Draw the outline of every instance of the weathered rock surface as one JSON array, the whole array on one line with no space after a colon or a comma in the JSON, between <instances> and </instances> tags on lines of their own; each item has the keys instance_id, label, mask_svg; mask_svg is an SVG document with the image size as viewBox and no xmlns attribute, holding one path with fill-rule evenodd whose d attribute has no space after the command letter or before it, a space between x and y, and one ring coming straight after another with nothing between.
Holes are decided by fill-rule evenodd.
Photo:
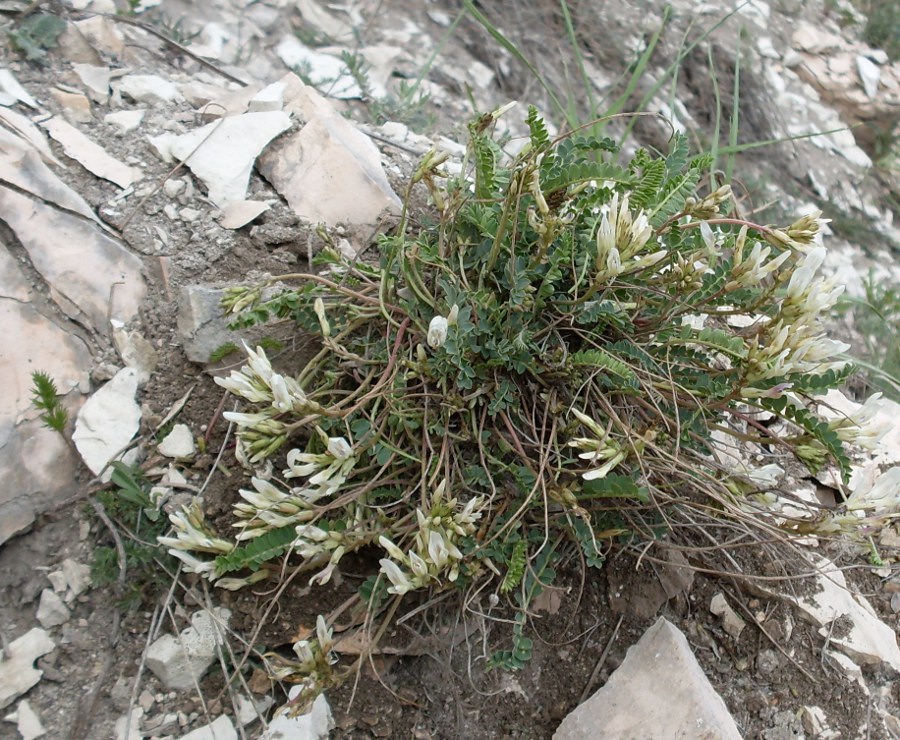
<instances>
[{"instance_id":1,"label":"weathered rock surface","mask_svg":"<svg viewBox=\"0 0 900 740\"><path fill-rule=\"evenodd\" d=\"M260 158L258 166L261 173L287 201L297 215L313 224L324 223L330 226L346 225L357 238L360 246L373 236L384 217L399 215L400 201L390 185L381 164L380 153L371 140L337 112L332 105L313 88L307 86L292 72L281 79L285 86L285 110L304 123L300 129L282 138L266 149Z\"/></svg>"},{"instance_id":2,"label":"weathered rock surface","mask_svg":"<svg viewBox=\"0 0 900 740\"><path fill-rule=\"evenodd\" d=\"M179 636L164 635L149 646L147 654L147 667L170 689L178 691L192 690L212 664L216 657L218 648L223 639L223 632L231 614L228 609L218 608L212 612L201 611L194 614L191 620L191 626L182 631Z\"/></svg>"},{"instance_id":3,"label":"weathered rock surface","mask_svg":"<svg viewBox=\"0 0 900 740\"><path fill-rule=\"evenodd\" d=\"M41 679L44 671L34 668L34 662L41 656L55 649L56 645L42 628L34 628L10 643L8 651L0 651L0 709L5 708L16 698L27 691Z\"/></svg>"},{"instance_id":4,"label":"weathered rock surface","mask_svg":"<svg viewBox=\"0 0 900 740\"><path fill-rule=\"evenodd\" d=\"M554 740L621 740L625 738L640 738L644 740L670 740L677 738L688 740L740 740L741 736L722 699L714 690L694 657L686 638L672 623L661 617L627 653L626 658L602 688L565 718L554 736Z\"/></svg>"}]
</instances>

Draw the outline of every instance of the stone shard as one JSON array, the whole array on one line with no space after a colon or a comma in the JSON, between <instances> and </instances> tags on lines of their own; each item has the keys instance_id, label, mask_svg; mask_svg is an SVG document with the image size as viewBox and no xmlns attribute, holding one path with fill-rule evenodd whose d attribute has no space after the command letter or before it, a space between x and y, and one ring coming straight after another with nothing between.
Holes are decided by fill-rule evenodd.
<instances>
[{"instance_id":1,"label":"stone shard","mask_svg":"<svg viewBox=\"0 0 900 740\"><path fill-rule=\"evenodd\" d=\"M66 155L78 162L86 169L96 176L114 183L123 189L129 187L143 175L138 169L129 166L110 156L104 149L68 123L57 117L53 117L42 122L41 126L45 128L53 139L62 145Z\"/></svg>"},{"instance_id":2,"label":"stone shard","mask_svg":"<svg viewBox=\"0 0 900 740\"><path fill-rule=\"evenodd\" d=\"M69 610L58 595L52 589L44 589L41 593L39 605L37 612L37 619L45 629L61 625L68 621L70 617Z\"/></svg>"},{"instance_id":3,"label":"stone shard","mask_svg":"<svg viewBox=\"0 0 900 740\"><path fill-rule=\"evenodd\" d=\"M32 708L27 700L23 700L17 706L16 711L12 714L5 717L7 721L15 722L20 736L22 740L33 740L46 735L46 731L42 724L39 716Z\"/></svg>"},{"instance_id":4,"label":"stone shard","mask_svg":"<svg viewBox=\"0 0 900 740\"><path fill-rule=\"evenodd\" d=\"M625 660L612 675L606 685L564 719L554 735L554 740L620 740L624 738L640 738L644 740L669 740L676 738L695 740L740 740L741 736L721 697L715 692L692 653L686 638L673 624L661 617L627 653Z\"/></svg>"},{"instance_id":5,"label":"stone shard","mask_svg":"<svg viewBox=\"0 0 900 740\"><path fill-rule=\"evenodd\" d=\"M196 453L196 448L193 435L189 427L184 424L176 424L168 435L162 440L158 446L159 453L167 457L177 459L191 459Z\"/></svg>"},{"instance_id":6,"label":"stone shard","mask_svg":"<svg viewBox=\"0 0 900 740\"><path fill-rule=\"evenodd\" d=\"M138 373L132 368L124 368L110 381L93 394L79 411L72 439L85 462L95 475L99 475L104 468L121 453L137 432L140 426L141 410L135 399L138 385Z\"/></svg>"},{"instance_id":7,"label":"stone shard","mask_svg":"<svg viewBox=\"0 0 900 740\"><path fill-rule=\"evenodd\" d=\"M15 100L35 109L39 108L37 101L25 90L9 70L4 68L0 70L0 90Z\"/></svg>"},{"instance_id":8,"label":"stone shard","mask_svg":"<svg viewBox=\"0 0 900 740\"><path fill-rule=\"evenodd\" d=\"M237 740L238 736L237 732L231 720L228 716L222 715L209 724L198 728L182 736L179 740Z\"/></svg>"},{"instance_id":9,"label":"stone shard","mask_svg":"<svg viewBox=\"0 0 900 740\"><path fill-rule=\"evenodd\" d=\"M389 183L382 167L380 153L370 139L342 116L329 102L314 89L303 84L297 76L291 73L281 79L285 84L285 109L305 124L298 130L283 137L268 148L259 159L258 167L261 173L287 201L296 214L312 223L323 222L329 226L346 225L355 236L359 246L374 235L385 217L399 214L401 202Z\"/></svg>"},{"instance_id":10,"label":"stone shard","mask_svg":"<svg viewBox=\"0 0 900 740\"><path fill-rule=\"evenodd\" d=\"M309 713L291 717L284 713L277 714L260 737L260 740L326 740L335 725L330 707L324 694L320 694L315 700ZM299 694L302 687L294 685L289 693L289 700L293 699Z\"/></svg>"},{"instance_id":11,"label":"stone shard","mask_svg":"<svg viewBox=\"0 0 900 740\"><path fill-rule=\"evenodd\" d=\"M36 150L30 148L19 138L0 129L0 166L13 186L35 196L24 195L17 189L0 187L0 218L12 229L27 252L33 265L48 283L54 300L70 316L89 324L99 333L107 332L109 317L127 321L135 316L146 289L140 259L104 231L87 203L50 171Z\"/></svg>"},{"instance_id":12,"label":"stone shard","mask_svg":"<svg viewBox=\"0 0 900 740\"><path fill-rule=\"evenodd\" d=\"M849 590L843 573L829 560L810 552L810 561L816 572L813 578L818 590L812 595L802 595L781 589L776 582L762 581L748 582L748 587L767 596L780 599L796 606L806 619L820 628L819 633L850 658L863 664L886 664L896 671L900 671L900 649L893 629L879 619L873 608L863 596L853 593ZM835 628L837 619L841 621L839 628Z\"/></svg>"},{"instance_id":13,"label":"stone shard","mask_svg":"<svg viewBox=\"0 0 900 740\"><path fill-rule=\"evenodd\" d=\"M182 631L178 637L165 634L148 647L146 666L170 689L178 691L192 690L215 660L218 648L222 641L222 633L231 615L229 609L217 608L212 611L199 611L192 616L191 626Z\"/></svg>"},{"instance_id":14,"label":"stone shard","mask_svg":"<svg viewBox=\"0 0 900 740\"><path fill-rule=\"evenodd\" d=\"M243 227L257 218L263 213L269 210L270 206L264 202L248 200L230 202L222 211L222 216L219 222L222 227L228 229L237 229Z\"/></svg>"},{"instance_id":15,"label":"stone shard","mask_svg":"<svg viewBox=\"0 0 900 740\"><path fill-rule=\"evenodd\" d=\"M280 111L249 113L221 119L184 135L165 134L149 139L165 161L184 161L194 174L207 186L210 199L222 208L230 202L245 199L251 170L257 158L273 138L290 128L291 122L287 114Z\"/></svg>"},{"instance_id":16,"label":"stone shard","mask_svg":"<svg viewBox=\"0 0 900 740\"><path fill-rule=\"evenodd\" d=\"M119 80L118 87L120 93L138 102L143 103L173 102L181 99L181 94L175 84L157 75L127 75Z\"/></svg>"},{"instance_id":17,"label":"stone shard","mask_svg":"<svg viewBox=\"0 0 900 740\"><path fill-rule=\"evenodd\" d=\"M67 496L78 465L77 457L61 436L43 426L31 404L32 372L39 369L52 377L61 393L66 394L79 387L87 388L91 359L87 347L81 340L65 331L30 304L32 290L9 252L0 244L0 324L3 328L5 341L0 347L0 386L5 390L0 396L0 491L0 544L30 526L37 514L57 499Z\"/></svg>"},{"instance_id":18,"label":"stone shard","mask_svg":"<svg viewBox=\"0 0 900 740\"><path fill-rule=\"evenodd\" d=\"M8 653L0 649L0 709L5 708L16 698L38 683L44 673L40 670L35 669L33 665L37 658L54 650L56 646L44 630L39 628L34 628L10 643Z\"/></svg>"},{"instance_id":19,"label":"stone shard","mask_svg":"<svg viewBox=\"0 0 900 740\"><path fill-rule=\"evenodd\" d=\"M209 286L189 285L182 288L179 294L179 306L177 322L178 330L186 355L191 362L207 363L215 350L229 342L240 343L240 334L227 328L228 320L223 313L221 306L221 300L224 294L223 289Z\"/></svg>"},{"instance_id":20,"label":"stone shard","mask_svg":"<svg viewBox=\"0 0 900 740\"><path fill-rule=\"evenodd\" d=\"M105 104L109 98L110 80L111 75L109 67L80 63L73 64L73 69L87 90L91 99L100 104Z\"/></svg>"}]
</instances>

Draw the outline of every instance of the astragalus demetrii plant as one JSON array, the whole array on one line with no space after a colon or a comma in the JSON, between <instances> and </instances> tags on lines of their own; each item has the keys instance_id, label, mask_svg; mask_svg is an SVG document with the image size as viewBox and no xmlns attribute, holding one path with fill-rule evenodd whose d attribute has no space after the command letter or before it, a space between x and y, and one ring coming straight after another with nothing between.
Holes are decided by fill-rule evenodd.
<instances>
[{"instance_id":1,"label":"astragalus demetrii plant","mask_svg":"<svg viewBox=\"0 0 900 740\"><path fill-rule=\"evenodd\" d=\"M554 565L568 540L578 545L587 565L599 567L614 539L651 539L682 523L733 519L797 528L769 506L753 470L724 469L716 453L723 434L748 454L769 454L772 464L792 458L813 470L832 463L846 478L850 463L842 445L851 421L829 422L816 415L812 396L839 384L850 371L839 357L847 346L828 338L821 322L842 289L818 275L824 256L819 213L782 228L753 224L734 212L729 186L698 192L710 158L689 158L685 138L674 137L669 155L656 158L641 150L623 167L613 142L572 133L552 140L534 108L526 116L531 137L518 155L507 157L491 137L498 111L474 122L462 177L450 178L441 168L446 155L429 152L411 178L408 188L427 187L434 207L430 213L404 213L394 234L382 238L377 260L349 260L327 245L318 258L321 272L274 277L267 286L234 287L225 302L238 326L286 317L320 340L320 350L306 367L276 371L262 350L247 350L247 366L217 382L245 402L243 411L225 416L236 425L238 458L257 471L235 508L234 535L213 534L194 509L173 518L177 534L165 542L190 568L229 588L280 573L279 555L292 554L316 584L327 584L346 553L367 548L378 571L361 588L360 606L376 615L389 598L420 591L485 589L517 608L511 650L497 650L493 663L514 669L527 661L532 643L525 635L528 603L554 578ZM824 515L803 530L834 530L836 518ZM292 284L273 297L270 286Z\"/></svg>"}]
</instances>

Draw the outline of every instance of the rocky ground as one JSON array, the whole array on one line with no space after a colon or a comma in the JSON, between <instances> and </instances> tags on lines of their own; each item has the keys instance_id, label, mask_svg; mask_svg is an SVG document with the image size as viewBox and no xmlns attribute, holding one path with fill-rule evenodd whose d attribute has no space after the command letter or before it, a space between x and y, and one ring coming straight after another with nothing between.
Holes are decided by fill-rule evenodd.
<instances>
[{"instance_id":1,"label":"rocky ground","mask_svg":"<svg viewBox=\"0 0 900 740\"><path fill-rule=\"evenodd\" d=\"M458 168L469 118L514 99L537 104L562 127L549 97L519 60L450 1L345 3L220 0L202 5L171 0L117 9L110 0L76 0L21 17L23 3L3 2L4 24L13 34L0 53L0 313L7 341L0 345L0 478L0 638L0 706L8 716L0 736L65 738L279 737L276 714L290 687L270 682L247 647L288 647L357 587L366 563L353 563L328 592L299 583L210 594L199 581L176 575L171 559L121 572L116 550L134 547L114 520L123 514L108 497L102 517L91 501L114 454L138 463L171 506L198 494L223 524L243 480L220 415L225 398L210 378L235 360L209 361L217 348L244 335L228 331L218 309L223 288L251 278L304 271L326 234L341 248L357 251L394 223L406 179L420 156L432 147L444 148ZM359 673L285 736L365 738L624 737L634 716L660 716L665 738L681 720L714 729L715 737L900 737L898 620L900 585L892 566L900 536L888 528L877 543L884 565L873 569L861 553L829 545L725 551L663 543L647 555L639 545L613 552L602 572L583 573L574 561L533 614L534 657L526 669L511 676L485 670L485 659L500 629L488 605L446 599L427 612L412 603ZM699 147L728 144L729 118L739 115L739 144L797 138L743 153L736 165L744 206L765 224L818 206L833 218L828 267L858 296L869 271L883 284L897 282L896 171L890 171L890 132L900 116L900 65L861 42L859 13L848 3L749 2L686 55L676 85L655 86L691 40L724 18L726 7L682 1L675 3L656 52L628 102L690 132ZM665 21L661 2L635 9L571 3L592 97L616 99L630 63ZM558 5L521 2L483 11L536 64L551 88L585 102ZM70 443L44 427L31 403L31 373L38 369L53 376L74 419ZM871 484L900 460L900 435L894 430L876 455L858 458L857 476ZM640 117L626 146L665 146L669 128ZM301 366L307 350L284 325L265 332L282 343L280 362ZM349 630L337 652L348 665L365 649L365 633ZM785 481L799 499L825 495L834 481ZM524 114L500 119L516 137ZM155 524L145 518L136 535L153 540ZM365 62L365 76L345 74L353 58ZM569 719L567 715L602 686L604 692ZM886 402L879 411L892 425L898 408ZM737 56L741 98L732 105Z\"/></svg>"}]
</instances>

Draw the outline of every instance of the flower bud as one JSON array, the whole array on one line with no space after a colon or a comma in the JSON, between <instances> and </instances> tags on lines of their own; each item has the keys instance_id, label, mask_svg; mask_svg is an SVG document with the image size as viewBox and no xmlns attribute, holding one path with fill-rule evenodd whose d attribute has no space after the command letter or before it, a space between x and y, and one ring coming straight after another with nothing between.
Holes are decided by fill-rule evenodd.
<instances>
[{"instance_id":1,"label":"flower bud","mask_svg":"<svg viewBox=\"0 0 900 740\"><path fill-rule=\"evenodd\" d=\"M446 340L449 325L447 318L440 316L435 316L431 321L428 329L427 338L427 342L431 348L436 349L442 346Z\"/></svg>"}]
</instances>

